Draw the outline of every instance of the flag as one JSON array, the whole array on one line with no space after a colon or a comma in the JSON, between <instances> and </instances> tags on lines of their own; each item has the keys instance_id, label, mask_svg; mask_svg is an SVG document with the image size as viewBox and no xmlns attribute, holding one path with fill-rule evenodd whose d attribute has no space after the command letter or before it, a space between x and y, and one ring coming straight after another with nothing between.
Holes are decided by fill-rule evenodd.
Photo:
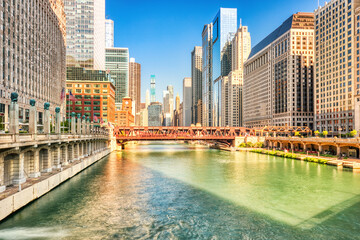
<instances>
[{"instance_id":1,"label":"flag","mask_svg":"<svg viewBox=\"0 0 360 240\"><path fill-rule=\"evenodd\" d=\"M72 93L70 89L69 94L69 100L72 101L76 101L76 99Z\"/></svg>"},{"instance_id":2,"label":"flag","mask_svg":"<svg viewBox=\"0 0 360 240\"><path fill-rule=\"evenodd\" d=\"M93 118L93 120L94 122L98 122L98 118L94 113Z\"/></svg>"},{"instance_id":3,"label":"flag","mask_svg":"<svg viewBox=\"0 0 360 240\"><path fill-rule=\"evenodd\" d=\"M61 95L61 101L63 101L64 100L66 95L65 92L65 88L62 88Z\"/></svg>"}]
</instances>

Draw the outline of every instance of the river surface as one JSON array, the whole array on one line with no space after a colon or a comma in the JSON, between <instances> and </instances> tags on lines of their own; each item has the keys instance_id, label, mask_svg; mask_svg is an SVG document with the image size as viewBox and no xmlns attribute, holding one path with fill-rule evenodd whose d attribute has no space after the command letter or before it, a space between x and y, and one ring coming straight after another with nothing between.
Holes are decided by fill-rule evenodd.
<instances>
[{"instance_id":1,"label":"river surface","mask_svg":"<svg viewBox=\"0 0 360 240\"><path fill-rule=\"evenodd\" d=\"M113 153L41 198L0 223L0 239L307 239L360 239L360 174L338 169L334 167L251 153L235 153L204 149L195 149L189 145L171 144L129 145L126 151Z\"/></svg>"}]
</instances>

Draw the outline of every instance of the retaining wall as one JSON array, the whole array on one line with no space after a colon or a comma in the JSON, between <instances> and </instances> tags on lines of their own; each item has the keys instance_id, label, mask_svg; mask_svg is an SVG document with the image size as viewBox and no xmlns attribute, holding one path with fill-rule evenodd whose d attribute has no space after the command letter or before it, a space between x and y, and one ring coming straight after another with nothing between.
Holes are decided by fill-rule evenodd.
<instances>
[{"instance_id":1,"label":"retaining wall","mask_svg":"<svg viewBox=\"0 0 360 240\"><path fill-rule=\"evenodd\" d=\"M35 184L0 201L0 221L21 208L25 206L29 203L39 198L47 193L65 181L66 181L85 169L91 165L104 157L111 152L110 148L103 151L90 156L86 158L81 162L58 173L42 181Z\"/></svg>"}]
</instances>

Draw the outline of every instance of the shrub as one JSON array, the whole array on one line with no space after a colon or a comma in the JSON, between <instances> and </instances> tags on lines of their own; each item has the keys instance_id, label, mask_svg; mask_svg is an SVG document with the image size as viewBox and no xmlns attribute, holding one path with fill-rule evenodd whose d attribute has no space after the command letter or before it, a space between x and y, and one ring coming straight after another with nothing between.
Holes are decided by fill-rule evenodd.
<instances>
[{"instance_id":1,"label":"shrub","mask_svg":"<svg viewBox=\"0 0 360 240\"><path fill-rule=\"evenodd\" d=\"M249 143L246 143L246 147L251 148L255 147L253 146L255 145L251 142L247 142Z\"/></svg>"},{"instance_id":2,"label":"shrub","mask_svg":"<svg viewBox=\"0 0 360 240\"><path fill-rule=\"evenodd\" d=\"M328 131L323 131L322 135L323 134L326 138L328 134Z\"/></svg>"},{"instance_id":3,"label":"shrub","mask_svg":"<svg viewBox=\"0 0 360 240\"><path fill-rule=\"evenodd\" d=\"M246 143L241 143L239 147L242 148L246 148L247 144L246 146Z\"/></svg>"},{"instance_id":4,"label":"shrub","mask_svg":"<svg viewBox=\"0 0 360 240\"><path fill-rule=\"evenodd\" d=\"M357 135L357 131L355 130L354 130L349 133L350 137L355 137Z\"/></svg>"}]
</instances>

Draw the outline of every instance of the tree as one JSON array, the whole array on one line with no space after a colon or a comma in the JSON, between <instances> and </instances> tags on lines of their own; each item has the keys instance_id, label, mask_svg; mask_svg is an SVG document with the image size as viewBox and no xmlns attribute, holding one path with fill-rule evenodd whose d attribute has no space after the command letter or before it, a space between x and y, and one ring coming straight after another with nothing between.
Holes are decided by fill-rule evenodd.
<instances>
[{"instance_id":1,"label":"tree","mask_svg":"<svg viewBox=\"0 0 360 240\"><path fill-rule=\"evenodd\" d=\"M326 138L328 134L328 131L323 131L322 135L323 134Z\"/></svg>"},{"instance_id":2,"label":"tree","mask_svg":"<svg viewBox=\"0 0 360 240\"><path fill-rule=\"evenodd\" d=\"M300 136L300 133L299 132L295 132L295 136Z\"/></svg>"},{"instance_id":3,"label":"tree","mask_svg":"<svg viewBox=\"0 0 360 240\"><path fill-rule=\"evenodd\" d=\"M318 136L320 132L317 130L314 132L315 136Z\"/></svg>"}]
</instances>

